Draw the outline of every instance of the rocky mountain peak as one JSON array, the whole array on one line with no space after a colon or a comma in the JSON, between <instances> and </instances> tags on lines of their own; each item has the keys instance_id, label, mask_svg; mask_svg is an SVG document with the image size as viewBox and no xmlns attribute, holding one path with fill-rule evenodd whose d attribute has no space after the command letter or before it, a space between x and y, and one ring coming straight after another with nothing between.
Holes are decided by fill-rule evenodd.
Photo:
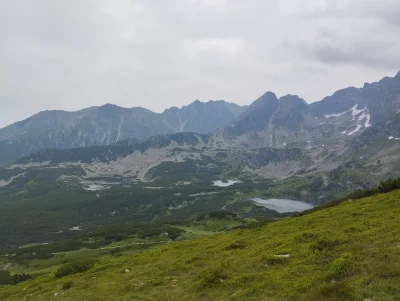
<instances>
[{"instance_id":1,"label":"rocky mountain peak","mask_svg":"<svg viewBox=\"0 0 400 301\"><path fill-rule=\"evenodd\" d=\"M100 108L108 109L117 108L122 108L114 104L110 103L107 103L99 107Z\"/></svg>"},{"instance_id":2,"label":"rocky mountain peak","mask_svg":"<svg viewBox=\"0 0 400 301\"><path fill-rule=\"evenodd\" d=\"M266 128L278 107L278 100L276 96L273 92L266 92L262 96L252 103L246 111L238 116L234 122L224 130L224 135L227 137L232 137L239 136L248 132L256 131L260 131Z\"/></svg>"},{"instance_id":3,"label":"rocky mountain peak","mask_svg":"<svg viewBox=\"0 0 400 301\"><path fill-rule=\"evenodd\" d=\"M250 107L253 105L261 104L265 104L270 103L276 104L278 100L276 94L272 92L269 91L265 93L254 102Z\"/></svg>"},{"instance_id":4,"label":"rocky mountain peak","mask_svg":"<svg viewBox=\"0 0 400 301\"><path fill-rule=\"evenodd\" d=\"M284 96L279 99L280 106L281 108L292 109L303 109L308 108L308 106L307 102L303 99L296 95L292 95L288 94L289 95Z\"/></svg>"},{"instance_id":5,"label":"rocky mountain peak","mask_svg":"<svg viewBox=\"0 0 400 301\"><path fill-rule=\"evenodd\" d=\"M95 110L100 114L103 115L114 114L118 114L123 111L128 110L130 110L122 107L120 107L114 104L108 103L96 108L98 109Z\"/></svg>"}]
</instances>

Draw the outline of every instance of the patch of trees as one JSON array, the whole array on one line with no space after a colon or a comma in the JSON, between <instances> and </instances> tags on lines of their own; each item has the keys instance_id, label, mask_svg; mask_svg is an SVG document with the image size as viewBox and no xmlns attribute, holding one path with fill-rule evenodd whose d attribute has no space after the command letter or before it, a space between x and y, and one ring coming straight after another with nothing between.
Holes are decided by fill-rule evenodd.
<instances>
[{"instance_id":1,"label":"patch of trees","mask_svg":"<svg viewBox=\"0 0 400 301\"><path fill-rule=\"evenodd\" d=\"M41 259L46 259L52 257L53 253L64 252L79 250L84 244L78 239L68 239L66 240L62 240L47 244L33 246L22 248L16 250L14 259L19 262L24 260Z\"/></svg>"},{"instance_id":2,"label":"patch of trees","mask_svg":"<svg viewBox=\"0 0 400 301\"><path fill-rule=\"evenodd\" d=\"M345 201L352 199L359 199L379 194L387 193L395 190L400 189L400 178L384 180L382 180L376 187L368 189L362 190L358 190L352 193L346 197L338 199L334 201L325 204L321 206L315 207L312 209L301 212L294 215L296 217L305 215L327 208L336 206L340 204Z\"/></svg>"},{"instance_id":3,"label":"patch of trees","mask_svg":"<svg viewBox=\"0 0 400 301\"><path fill-rule=\"evenodd\" d=\"M1 270L0 271L0 285L14 285L28 280L32 278L32 276L31 275L22 273L20 274L11 275L9 271Z\"/></svg>"},{"instance_id":4,"label":"patch of trees","mask_svg":"<svg viewBox=\"0 0 400 301\"><path fill-rule=\"evenodd\" d=\"M211 219L226 219L231 220L239 217L238 216L236 213L235 213L225 210L221 210L219 211L214 211L206 213L199 214L196 218L197 221L201 221Z\"/></svg>"},{"instance_id":5,"label":"patch of trees","mask_svg":"<svg viewBox=\"0 0 400 301\"><path fill-rule=\"evenodd\" d=\"M179 228L168 225L156 223L127 223L125 224L115 225L101 228L94 232L90 233L81 238L84 240L97 238L100 238L107 242L111 243L113 241L119 241L130 238L135 237L142 239L158 236L167 233L169 238L173 240L179 237L184 230Z\"/></svg>"}]
</instances>

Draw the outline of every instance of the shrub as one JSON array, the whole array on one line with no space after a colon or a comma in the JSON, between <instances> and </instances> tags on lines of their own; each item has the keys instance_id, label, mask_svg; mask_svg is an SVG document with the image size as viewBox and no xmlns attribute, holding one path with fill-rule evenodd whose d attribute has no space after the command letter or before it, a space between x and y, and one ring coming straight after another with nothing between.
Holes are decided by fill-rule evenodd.
<instances>
[{"instance_id":1,"label":"shrub","mask_svg":"<svg viewBox=\"0 0 400 301\"><path fill-rule=\"evenodd\" d=\"M400 189L400 178L396 178L398 179L390 179L385 181L381 181L378 186L378 188L379 192L384 193L392 191L398 189Z\"/></svg>"},{"instance_id":2,"label":"shrub","mask_svg":"<svg viewBox=\"0 0 400 301\"><path fill-rule=\"evenodd\" d=\"M225 210L221 210L219 211L213 211L206 213L201 214L196 217L196 220L199 221L211 219L226 219L231 220L239 217L238 216L236 213L235 213Z\"/></svg>"},{"instance_id":3,"label":"shrub","mask_svg":"<svg viewBox=\"0 0 400 301\"><path fill-rule=\"evenodd\" d=\"M13 284L17 284L28 280L32 279L32 276L28 274L23 273L21 274L15 274L13 277Z\"/></svg>"},{"instance_id":4,"label":"shrub","mask_svg":"<svg viewBox=\"0 0 400 301\"><path fill-rule=\"evenodd\" d=\"M304 232L296 237L296 241L302 243L307 243L315 241L317 239L317 235L314 234L309 232Z\"/></svg>"},{"instance_id":5,"label":"shrub","mask_svg":"<svg viewBox=\"0 0 400 301\"><path fill-rule=\"evenodd\" d=\"M245 225L242 225L234 228L232 229L238 228L242 228L255 229L263 227L268 224L274 221L273 219L266 217L259 217L257 221L253 221Z\"/></svg>"},{"instance_id":6,"label":"shrub","mask_svg":"<svg viewBox=\"0 0 400 301\"><path fill-rule=\"evenodd\" d=\"M348 276L354 268L355 264L354 265L353 257L351 253L345 253L340 257L335 259L331 265L326 275L328 279L333 280L340 280Z\"/></svg>"},{"instance_id":7,"label":"shrub","mask_svg":"<svg viewBox=\"0 0 400 301\"><path fill-rule=\"evenodd\" d=\"M347 195L347 199L358 199L367 197L372 196L379 193L379 190L376 188L370 188L372 189L360 190L356 191L352 193L348 196Z\"/></svg>"},{"instance_id":8,"label":"shrub","mask_svg":"<svg viewBox=\"0 0 400 301\"><path fill-rule=\"evenodd\" d=\"M69 281L65 283L62 285L62 290L67 291L65 290L69 290L73 285L73 282L71 281Z\"/></svg>"},{"instance_id":9,"label":"shrub","mask_svg":"<svg viewBox=\"0 0 400 301\"><path fill-rule=\"evenodd\" d=\"M190 258L186 260L185 259L185 264L190 264L196 261L201 259L201 257L197 256L195 256Z\"/></svg>"},{"instance_id":10,"label":"shrub","mask_svg":"<svg viewBox=\"0 0 400 301\"><path fill-rule=\"evenodd\" d=\"M320 239L311 245L311 250L314 252L331 251L342 242L338 240Z\"/></svg>"},{"instance_id":11,"label":"shrub","mask_svg":"<svg viewBox=\"0 0 400 301\"><path fill-rule=\"evenodd\" d=\"M79 260L65 264L58 269L55 274L56 278L61 278L68 275L73 274L80 273L88 270L92 268L95 262L92 260L87 259L85 260Z\"/></svg>"},{"instance_id":12,"label":"shrub","mask_svg":"<svg viewBox=\"0 0 400 301\"><path fill-rule=\"evenodd\" d=\"M224 248L224 250L228 250L243 249L247 247L247 244L243 241L237 241L235 242L230 244Z\"/></svg>"},{"instance_id":13,"label":"shrub","mask_svg":"<svg viewBox=\"0 0 400 301\"><path fill-rule=\"evenodd\" d=\"M9 271L0 270L0 285L6 285L17 284L28 280L32 278L32 276L31 275L22 273L23 274L16 274L12 276L11 276Z\"/></svg>"},{"instance_id":14,"label":"shrub","mask_svg":"<svg viewBox=\"0 0 400 301\"><path fill-rule=\"evenodd\" d=\"M200 280L198 284L198 290L201 291L206 288L214 287L221 284L227 277L226 273L221 269L223 268L214 268L212 269L208 269L203 272L200 277Z\"/></svg>"}]
</instances>

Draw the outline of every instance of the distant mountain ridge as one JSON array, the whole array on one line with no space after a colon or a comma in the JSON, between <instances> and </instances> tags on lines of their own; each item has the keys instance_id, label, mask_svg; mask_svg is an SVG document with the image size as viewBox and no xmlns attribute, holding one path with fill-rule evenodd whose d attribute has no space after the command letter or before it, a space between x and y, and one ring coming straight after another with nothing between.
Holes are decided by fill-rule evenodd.
<instances>
[{"instance_id":1,"label":"distant mountain ridge","mask_svg":"<svg viewBox=\"0 0 400 301\"><path fill-rule=\"evenodd\" d=\"M48 148L65 149L92 146L101 146L114 144L124 140L135 139L141 140L155 136L186 132L201 134L211 134L212 147L249 149L270 147L278 149L289 148L299 148L319 152L327 148L339 151L373 125L388 121L400 112L400 71L396 76L384 78L376 83L366 84L361 88L350 87L340 90L318 102L309 104L297 95L287 95L279 98L272 92L267 92L249 106L241 106L223 101L211 101L204 103L197 101L181 108L172 107L159 114L143 108L135 108L127 109L109 104L99 107L88 108L77 112L45 111L0 130L0 165L10 164L20 158Z\"/></svg>"},{"instance_id":2,"label":"distant mountain ridge","mask_svg":"<svg viewBox=\"0 0 400 301\"><path fill-rule=\"evenodd\" d=\"M161 115L140 107L124 108L109 104L98 107L87 108L76 112L58 111L43 111L25 120L13 124L0 130L0 165L11 163L19 158L47 148L56 148L63 149L101 145L109 145L127 139L144 139L152 136L184 132L193 132L201 134L205 134L228 124L239 114L245 110L247 106L241 106L223 101L210 101L206 103L196 101L179 109L175 107L165 110Z\"/></svg>"},{"instance_id":3,"label":"distant mountain ridge","mask_svg":"<svg viewBox=\"0 0 400 301\"><path fill-rule=\"evenodd\" d=\"M267 92L249 106L248 110L241 114L228 126L222 132L223 138L249 147L284 147L291 143L310 143L322 145L335 142L348 140L360 134L371 125L387 121L400 112L400 71L394 78L386 77L376 83L366 84L361 88L352 87L340 90L318 102L308 104L301 98L295 95L287 95L279 98L272 92Z\"/></svg>"}]
</instances>

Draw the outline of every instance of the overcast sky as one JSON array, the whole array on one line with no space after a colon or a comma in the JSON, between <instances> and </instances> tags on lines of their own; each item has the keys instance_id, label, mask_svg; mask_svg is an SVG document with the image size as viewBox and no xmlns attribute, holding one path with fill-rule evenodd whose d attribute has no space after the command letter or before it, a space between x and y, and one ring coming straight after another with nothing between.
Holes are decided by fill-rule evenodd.
<instances>
[{"instance_id":1,"label":"overcast sky","mask_svg":"<svg viewBox=\"0 0 400 301\"><path fill-rule=\"evenodd\" d=\"M159 112L170 106L181 106L198 99L202 101L222 99L240 104L249 104L265 92L272 91L278 95L297 94L309 102L317 101L338 89L350 86L362 86L364 82L376 81L385 76L394 76L400 68L400 0L167 0L0 0L0 127L25 118L42 110L51 109L77 110L85 107L110 103L126 107L140 106Z\"/></svg>"}]
</instances>

